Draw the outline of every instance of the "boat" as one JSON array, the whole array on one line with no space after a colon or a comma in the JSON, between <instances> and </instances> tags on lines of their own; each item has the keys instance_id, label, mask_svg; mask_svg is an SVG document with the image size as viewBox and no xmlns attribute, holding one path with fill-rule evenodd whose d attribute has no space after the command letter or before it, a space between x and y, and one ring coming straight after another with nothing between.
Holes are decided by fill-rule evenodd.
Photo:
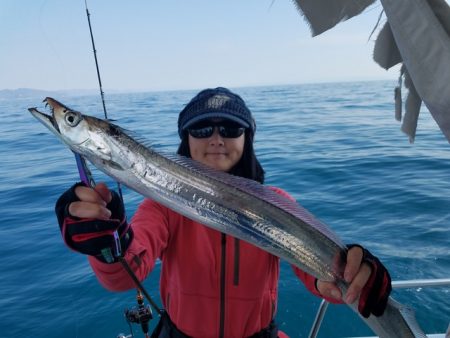
<instances>
[{"instance_id":1,"label":"boat","mask_svg":"<svg viewBox=\"0 0 450 338\"><path fill-rule=\"evenodd\" d=\"M420 279L414 280L392 281L392 286L394 290L407 289L414 289L418 292L424 289L444 287L450 287L450 278L443 278L441 279ZM324 323L326 313L329 304L326 300L322 300L318 307L316 314L309 333L308 338L317 338L321 328ZM427 334L427 338L450 338L450 321L446 333L431 334ZM131 334L118 333L117 338L133 338L134 336L131 332ZM365 336L355 337L345 336L345 333L340 333L339 336L349 338L379 338L374 336L369 337ZM327 325L326 321L324 325Z\"/></svg>"}]
</instances>

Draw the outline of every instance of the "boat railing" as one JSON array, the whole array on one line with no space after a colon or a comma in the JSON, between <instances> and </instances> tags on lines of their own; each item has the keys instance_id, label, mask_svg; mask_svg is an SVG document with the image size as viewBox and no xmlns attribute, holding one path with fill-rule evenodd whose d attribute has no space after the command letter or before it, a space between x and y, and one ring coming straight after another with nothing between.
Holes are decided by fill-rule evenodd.
<instances>
[{"instance_id":1,"label":"boat railing","mask_svg":"<svg viewBox=\"0 0 450 338\"><path fill-rule=\"evenodd\" d=\"M442 279L419 279L415 280L395 281L392 282L392 286L394 289L409 288L437 287L446 286L450 286L450 278L446 278ZM327 309L329 304L326 300L322 300L318 308L314 322L310 331L309 338L316 338L318 334L324 318Z\"/></svg>"}]
</instances>

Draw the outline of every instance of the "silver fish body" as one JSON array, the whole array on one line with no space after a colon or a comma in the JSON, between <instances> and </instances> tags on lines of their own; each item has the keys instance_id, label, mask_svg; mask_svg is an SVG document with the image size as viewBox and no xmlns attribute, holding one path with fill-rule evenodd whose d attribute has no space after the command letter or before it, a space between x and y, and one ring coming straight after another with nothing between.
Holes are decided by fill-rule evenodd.
<instances>
[{"instance_id":1,"label":"silver fish body","mask_svg":"<svg viewBox=\"0 0 450 338\"><path fill-rule=\"evenodd\" d=\"M280 195L257 182L214 170L190 159L172 155L164 155L155 151L127 135L121 128L106 121L87 116L70 109L53 99L47 97L46 102L51 106L53 115L49 116L39 112L36 108L30 108L30 112L74 151L80 154L108 175L133 190L164 205L177 212L214 229L248 242L285 260L321 280L336 281L345 295L347 286L342 277L345 264L346 247L331 230L298 204ZM385 313L380 317L371 316L364 321L382 338L426 337L418 326L410 310L390 299ZM351 306L357 313L357 302Z\"/></svg>"}]
</instances>

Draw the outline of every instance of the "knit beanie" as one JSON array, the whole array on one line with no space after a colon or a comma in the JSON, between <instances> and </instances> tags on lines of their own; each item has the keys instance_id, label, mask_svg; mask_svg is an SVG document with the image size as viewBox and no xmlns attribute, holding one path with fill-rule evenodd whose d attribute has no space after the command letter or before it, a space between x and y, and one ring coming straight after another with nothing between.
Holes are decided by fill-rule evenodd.
<instances>
[{"instance_id":1,"label":"knit beanie","mask_svg":"<svg viewBox=\"0 0 450 338\"><path fill-rule=\"evenodd\" d=\"M179 114L178 123L178 132L181 138L184 131L191 126L200 121L213 118L221 118L233 121L250 130L253 135L256 128L255 122L250 111L243 100L239 95L233 93L226 88L220 87L213 89L206 89L198 93L185 107Z\"/></svg>"}]
</instances>

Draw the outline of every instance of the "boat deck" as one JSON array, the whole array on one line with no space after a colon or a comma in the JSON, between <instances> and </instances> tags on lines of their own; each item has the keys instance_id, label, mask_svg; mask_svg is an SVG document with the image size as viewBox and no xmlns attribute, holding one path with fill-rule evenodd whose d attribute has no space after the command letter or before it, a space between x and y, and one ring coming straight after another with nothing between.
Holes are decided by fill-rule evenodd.
<instances>
[{"instance_id":1,"label":"boat deck","mask_svg":"<svg viewBox=\"0 0 450 338\"><path fill-rule=\"evenodd\" d=\"M401 281L393 281L391 286L395 289L406 288L416 288L433 287L437 287L450 286L450 278L446 278L442 279L424 279ZM308 338L316 338L319 332L326 311L328 306L328 302L324 300L320 304ZM438 334L427 334L427 338L450 338L450 322L446 333ZM346 337L349 338L378 338L374 336L372 337Z\"/></svg>"},{"instance_id":2,"label":"boat deck","mask_svg":"<svg viewBox=\"0 0 450 338\"><path fill-rule=\"evenodd\" d=\"M449 338L450 336L445 334L431 334L426 336L429 338ZM371 336L373 337L346 337L349 338L378 338L375 336Z\"/></svg>"}]
</instances>

